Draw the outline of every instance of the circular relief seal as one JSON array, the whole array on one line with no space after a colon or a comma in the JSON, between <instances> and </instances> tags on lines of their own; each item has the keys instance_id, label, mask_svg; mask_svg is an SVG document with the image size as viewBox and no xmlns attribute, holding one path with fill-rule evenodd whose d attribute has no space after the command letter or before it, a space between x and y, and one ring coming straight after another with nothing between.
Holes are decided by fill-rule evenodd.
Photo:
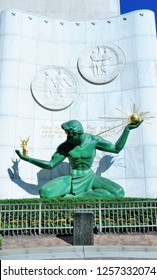
<instances>
[{"instance_id":1,"label":"circular relief seal","mask_svg":"<svg viewBox=\"0 0 157 280\"><path fill-rule=\"evenodd\" d=\"M76 78L74 74L70 71L65 68L56 66L48 66L37 71L31 83L31 91L34 98L37 103L44 108L49 110L56 111L62 110L70 106L74 101L78 94L78 83Z\"/></svg>"},{"instance_id":2,"label":"circular relief seal","mask_svg":"<svg viewBox=\"0 0 157 280\"><path fill-rule=\"evenodd\" d=\"M119 75L123 68L125 63L125 57L121 49L117 46L113 44L105 44L107 45L102 45L88 48L83 54L83 55L78 58L78 69L82 77L87 81L94 84L104 84L108 83L112 81Z\"/></svg>"}]
</instances>

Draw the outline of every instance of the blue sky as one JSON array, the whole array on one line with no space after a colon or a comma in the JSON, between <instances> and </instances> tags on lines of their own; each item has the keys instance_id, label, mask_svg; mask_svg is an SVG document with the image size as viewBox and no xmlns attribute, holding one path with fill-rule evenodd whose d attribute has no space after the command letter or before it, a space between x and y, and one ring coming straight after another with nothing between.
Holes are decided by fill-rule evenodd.
<instances>
[{"instance_id":1,"label":"blue sky","mask_svg":"<svg viewBox=\"0 0 157 280\"><path fill-rule=\"evenodd\" d=\"M120 0L121 14L130 12L136 10L144 9L148 9L153 11L155 12L156 20L156 26L157 24L157 0Z\"/></svg>"}]
</instances>

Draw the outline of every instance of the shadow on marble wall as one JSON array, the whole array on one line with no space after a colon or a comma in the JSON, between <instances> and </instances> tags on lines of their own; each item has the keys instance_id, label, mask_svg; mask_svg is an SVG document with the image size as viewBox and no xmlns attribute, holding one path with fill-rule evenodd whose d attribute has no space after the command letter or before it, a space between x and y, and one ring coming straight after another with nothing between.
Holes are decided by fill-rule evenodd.
<instances>
[{"instance_id":1,"label":"shadow on marble wall","mask_svg":"<svg viewBox=\"0 0 157 280\"><path fill-rule=\"evenodd\" d=\"M13 164L10 169L9 167L8 169L8 173L11 180L20 187L28 193L32 195L38 195L39 193L39 188L46 183L55 178L59 176L59 173L61 176L68 175L69 173L69 163L64 162L60 164L59 168L56 167L53 171L51 170L42 169L38 172L37 173L37 184L28 183L21 179L19 169L19 162L21 161L16 159L14 162L12 159ZM59 171L62 170L61 172ZM61 173L63 174L60 174Z\"/></svg>"},{"instance_id":2,"label":"shadow on marble wall","mask_svg":"<svg viewBox=\"0 0 157 280\"><path fill-rule=\"evenodd\" d=\"M96 171L96 175L101 176L101 174L105 172L113 165L116 167L121 167L125 168L125 167L122 162L123 160L123 158L119 158L117 159L118 156L106 155L100 159L99 164L99 165Z\"/></svg>"},{"instance_id":3,"label":"shadow on marble wall","mask_svg":"<svg viewBox=\"0 0 157 280\"><path fill-rule=\"evenodd\" d=\"M110 168L114 162L114 157L110 155L106 155L100 159L98 168L97 169L96 174L99 176Z\"/></svg>"}]
</instances>

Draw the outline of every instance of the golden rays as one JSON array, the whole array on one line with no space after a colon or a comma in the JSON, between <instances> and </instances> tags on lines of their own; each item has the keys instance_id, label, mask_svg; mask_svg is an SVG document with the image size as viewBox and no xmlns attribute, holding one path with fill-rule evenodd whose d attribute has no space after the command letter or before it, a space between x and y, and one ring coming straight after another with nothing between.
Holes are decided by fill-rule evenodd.
<instances>
[{"instance_id":1,"label":"golden rays","mask_svg":"<svg viewBox=\"0 0 157 280\"><path fill-rule=\"evenodd\" d=\"M146 121L150 119L155 117L152 117L147 115L151 112L148 111L140 112L139 108L134 104L133 104L132 108L132 112L130 113L127 111L123 109L115 108L123 115L120 117L98 117L101 118L108 120L106 121L117 122L121 122L121 123L110 128L97 134L98 135L104 134L105 133L111 130L113 130L119 128L121 129L117 132L117 133L121 130L125 128L123 127L129 124L136 124L141 121L144 120L147 125L151 126L151 123L150 123Z\"/></svg>"}]
</instances>

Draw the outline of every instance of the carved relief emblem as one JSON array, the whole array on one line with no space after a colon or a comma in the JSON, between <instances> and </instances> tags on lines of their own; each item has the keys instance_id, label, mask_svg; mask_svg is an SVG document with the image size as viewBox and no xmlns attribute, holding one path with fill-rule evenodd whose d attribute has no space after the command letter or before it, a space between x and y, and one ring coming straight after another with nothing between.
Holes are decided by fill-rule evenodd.
<instances>
[{"instance_id":1,"label":"carved relief emblem","mask_svg":"<svg viewBox=\"0 0 157 280\"><path fill-rule=\"evenodd\" d=\"M91 47L79 57L78 62L78 69L82 77L89 82L93 83L94 84L104 84L108 83L112 81L119 75L123 68L125 63L125 58L123 53L121 49L117 46L113 44L108 44L101 46Z\"/></svg>"},{"instance_id":2,"label":"carved relief emblem","mask_svg":"<svg viewBox=\"0 0 157 280\"><path fill-rule=\"evenodd\" d=\"M36 102L44 108L50 110L55 111L62 110L70 106L74 101L78 94L78 84L77 80L75 76L72 72L65 68L56 66L51 66L40 69L37 73L36 73L33 80L31 84L31 91L34 98Z\"/></svg>"}]
</instances>

